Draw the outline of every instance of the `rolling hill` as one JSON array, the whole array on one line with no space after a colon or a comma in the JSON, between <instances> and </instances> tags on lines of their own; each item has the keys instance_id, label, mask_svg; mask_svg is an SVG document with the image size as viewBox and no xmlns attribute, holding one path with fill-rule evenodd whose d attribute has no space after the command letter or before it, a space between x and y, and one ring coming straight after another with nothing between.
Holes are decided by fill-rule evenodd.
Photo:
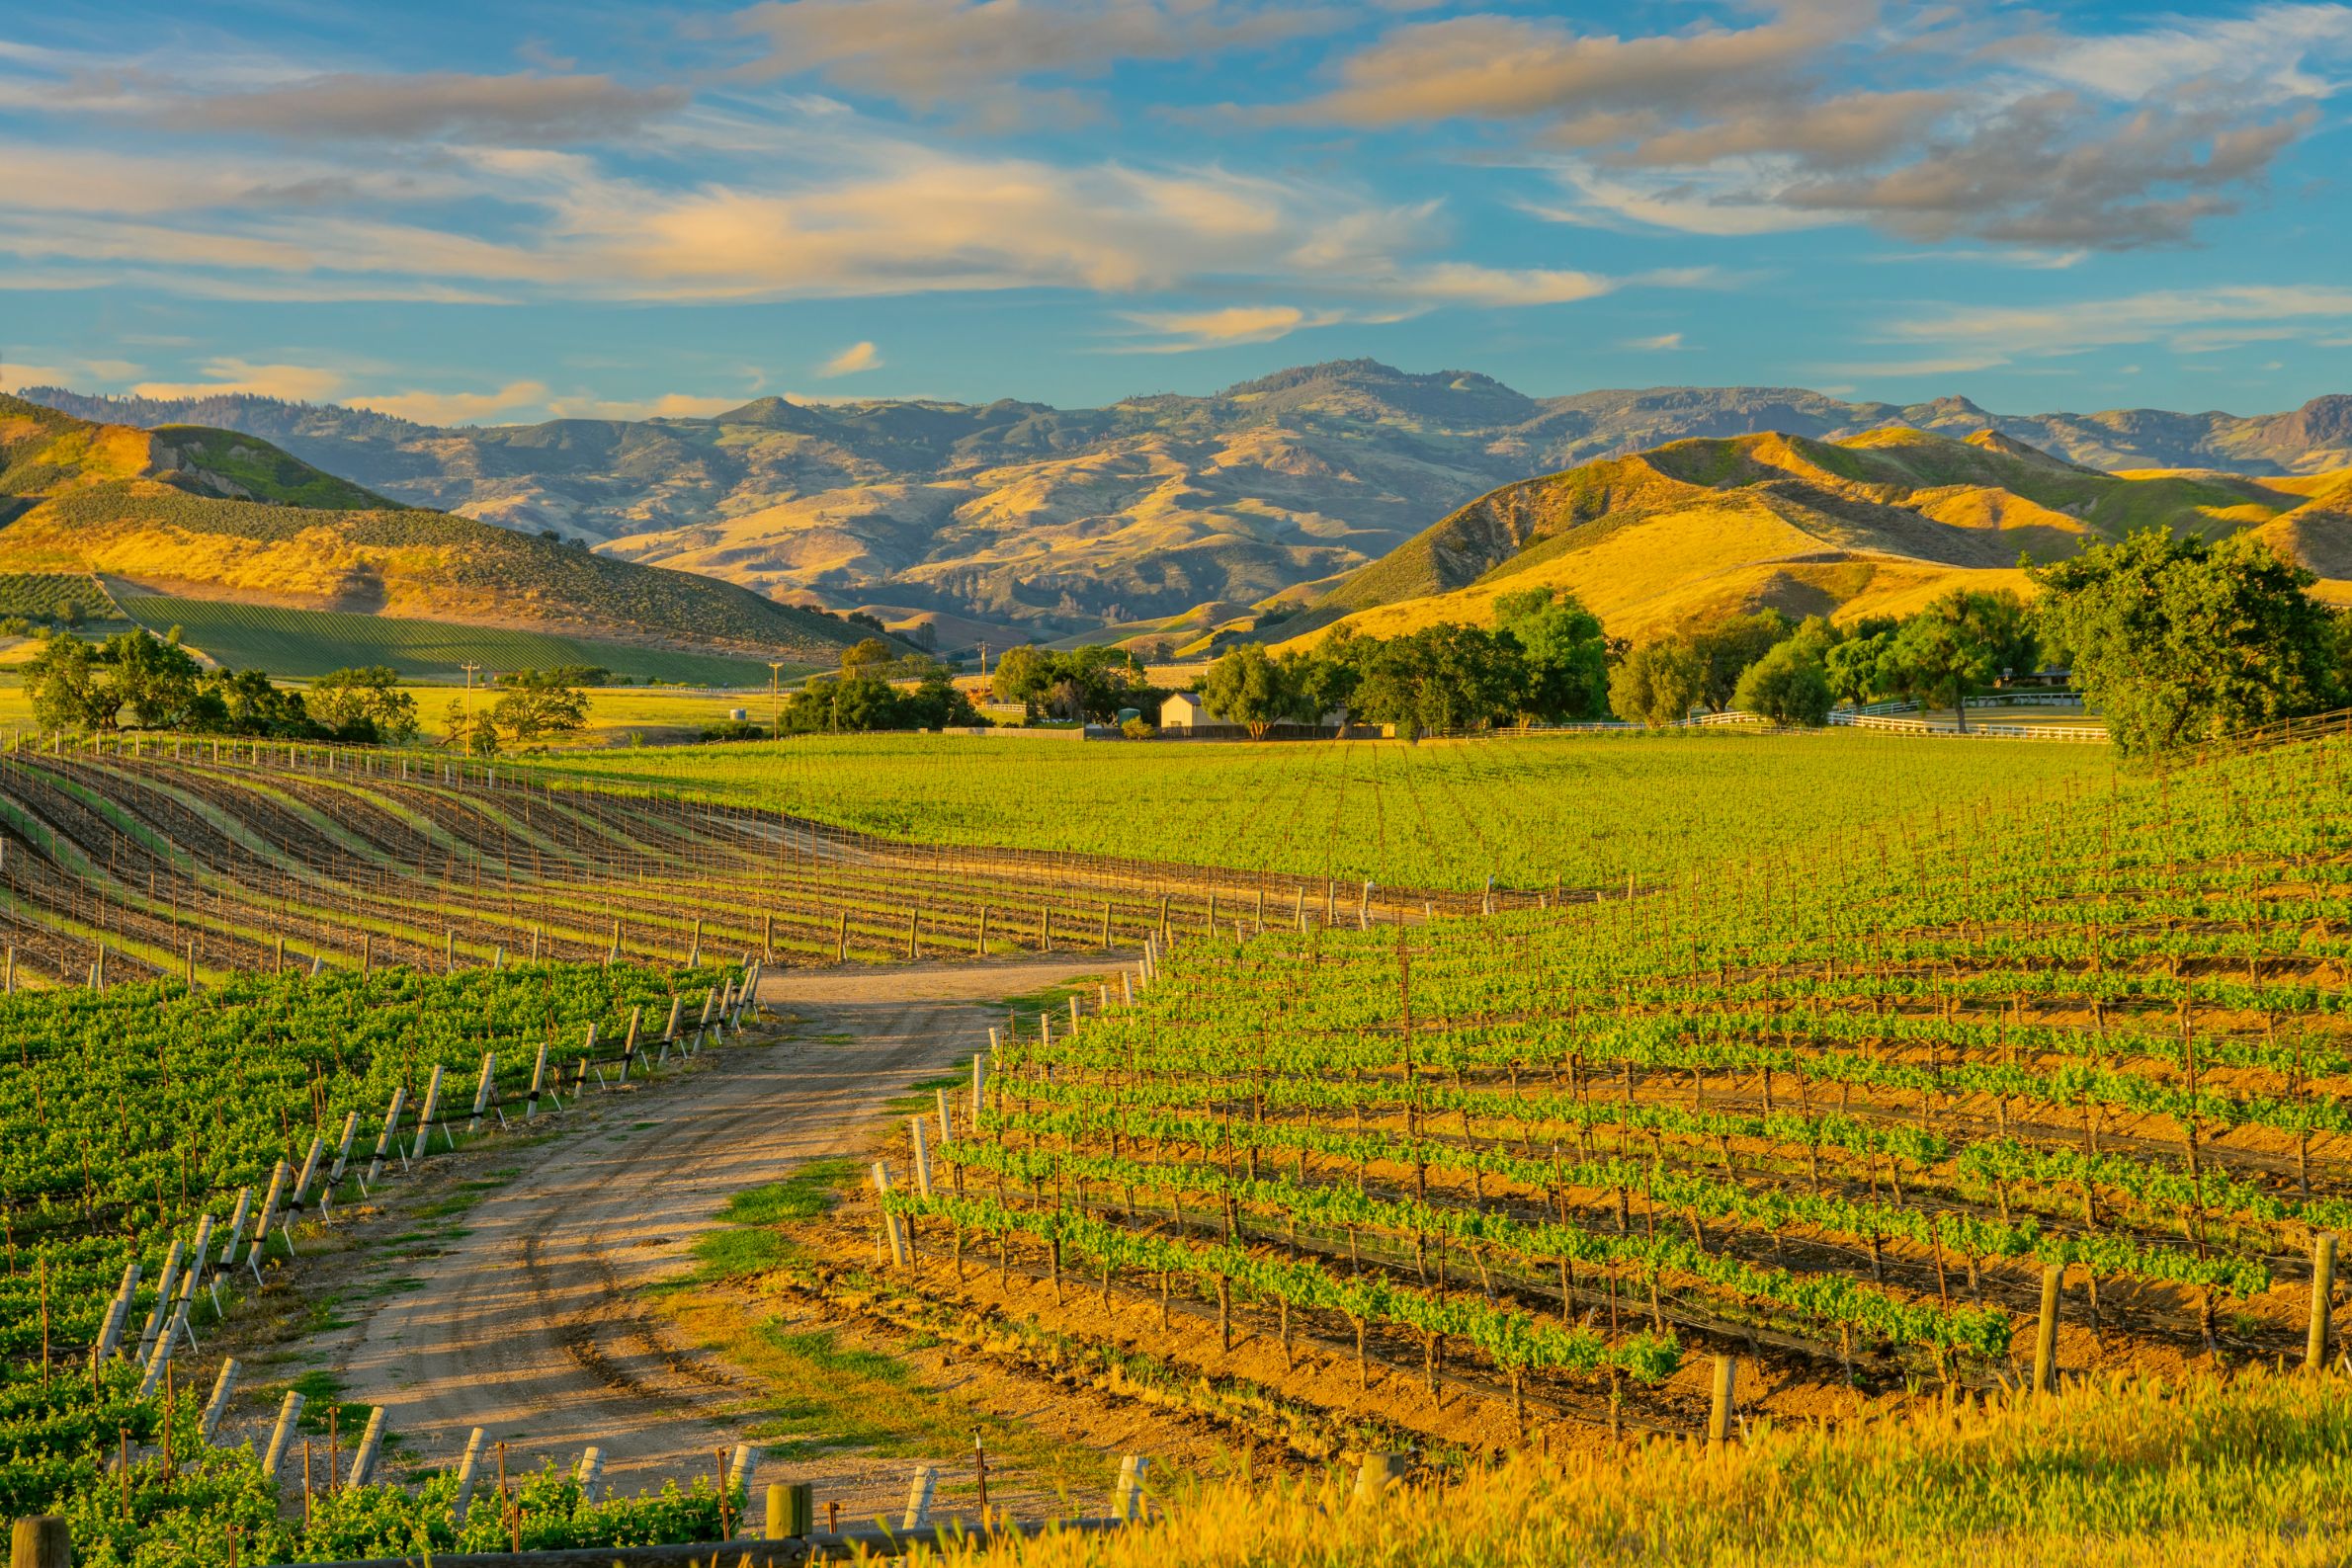
<instances>
[{"instance_id":1,"label":"rolling hill","mask_svg":"<svg viewBox=\"0 0 2352 1568\"><path fill-rule=\"evenodd\" d=\"M354 409L230 396L185 401L93 398L49 387L35 399L111 424L230 426L387 496L530 532L553 528L619 559L685 568L798 600L878 611L894 627L934 622L945 648L1013 629L1047 638L1114 626L1141 638L1210 605L1302 604L1412 538L1427 523L1503 484L1682 440L1777 432L1833 443L1892 425L1965 438L1986 428L2071 462L2101 469L2223 469L2271 477L2314 474L2352 463L2352 396L2322 397L2292 413L2249 417L2142 410L2003 416L1957 397L1910 405L1845 401L1802 389L1662 387L1535 399L1476 372L1408 373L1368 360L1290 369L1208 396L1137 395L1098 409L1064 410L1028 402L865 401L808 405L769 396L706 419L559 420L533 426L439 429Z\"/></svg>"},{"instance_id":2,"label":"rolling hill","mask_svg":"<svg viewBox=\"0 0 2352 1568\"><path fill-rule=\"evenodd\" d=\"M2195 468L2106 471L2054 456L1989 428L1961 440L1897 425L1831 442L1776 433L1684 440L1500 487L1456 510L1392 552L1335 584L1283 631L1296 641L1342 621L1382 636L1441 620L1486 621L1497 593L1545 585L1576 594L1620 635L1641 638L1699 618L1771 606L1793 616L1905 615L1953 584L2027 589L2018 559L2050 560L2144 527L2217 537L2250 530L2321 575L2327 596L2352 601L2352 472L2255 477Z\"/></svg>"},{"instance_id":3,"label":"rolling hill","mask_svg":"<svg viewBox=\"0 0 2352 1568\"><path fill-rule=\"evenodd\" d=\"M829 663L860 631L840 621L777 604L734 584L607 558L573 545L385 499L244 433L182 425L143 429L85 421L29 401L0 396L0 573L100 575L115 593L162 595L561 634L604 643Z\"/></svg>"}]
</instances>

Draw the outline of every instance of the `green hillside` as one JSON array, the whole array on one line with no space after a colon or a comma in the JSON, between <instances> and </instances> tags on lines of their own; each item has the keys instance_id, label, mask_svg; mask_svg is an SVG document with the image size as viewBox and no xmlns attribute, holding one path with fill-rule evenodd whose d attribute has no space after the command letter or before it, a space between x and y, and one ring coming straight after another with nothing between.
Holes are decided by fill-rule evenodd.
<instances>
[{"instance_id":1,"label":"green hillside","mask_svg":"<svg viewBox=\"0 0 2352 1568\"><path fill-rule=\"evenodd\" d=\"M600 666L627 677L729 688L765 687L771 675L766 662L543 633L446 622L126 593L121 596L123 612L158 636L178 626L187 645L232 668L261 668L281 677L311 677L351 666L386 665L410 680L461 680L467 662L495 672L571 665Z\"/></svg>"},{"instance_id":2,"label":"green hillside","mask_svg":"<svg viewBox=\"0 0 2352 1568\"><path fill-rule=\"evenodd\" d=\"M235 432L189 425L156 426L158 478L198 491L294 507L334 510L399 510L404 506L303 462L269 443Z\"/></svg>"}]
</instances>

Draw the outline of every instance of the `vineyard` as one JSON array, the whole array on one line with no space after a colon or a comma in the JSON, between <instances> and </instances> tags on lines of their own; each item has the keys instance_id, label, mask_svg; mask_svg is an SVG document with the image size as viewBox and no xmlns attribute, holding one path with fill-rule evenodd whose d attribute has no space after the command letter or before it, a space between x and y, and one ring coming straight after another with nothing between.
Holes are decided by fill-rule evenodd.
<instances>
[{"instance_id":1,"label":"vineyard","mask_svg":"<svg viewBox=\"0 0 2352 1568\"><path fill-rule=\"evenodd\" d=\"M1081 1290L1088 1332L1117 1337L1179 1313L1205 1369L1307 1367L1293 1387L1360 1412L1426 1419L1431 1440L1488 1446L1608 1432L1694 1433L1708 1413L1701 1352L1733 1352L1760 1369L1763 1411L1853 1415L1892 1389L1987 1389L2021 1381L2046 1282L2056 1280L2065 1368L2234 1363L2307 1354L2315 1241L2352 1224L2352 1041L2343 995L2352 949L2352 739L2330 738L2226 758L2166 776L2065 780L1796 856L1757 856L1687 870L1631 898L1363 931L1227 924L1180 932L1132 1005L1009 1020L984 1084L882 1197L919 1288L955 1299L994 1279L1010 1304L1077 1333L1062 1286Z\"/></svg>"},{"instance_id":2,"label":"vineyard","mask_svg":"<svg viewBox=\"0 0 2352 1568\"><path fill-rule=\"evenodd\" d=\"M1394 918L1400 909L1479 907L1483 899L1393 889L1371 895L1326 880L1231 875L1068 855L900 846L741 807L550 788L519 769L439 757L248 742L140 738L0 752L0 914L8 986L171 976L202 983L242 970L409 964L440 969L520 959L692 961L706 953L798 963L1125 949L1172 925L1202 924L1219 908L1293 919Z\"/></svg>"},{"instance_id":3,"label":"vineyard","mask_svg":"<svg viewBox=\"0 0 2352 1568\"><path fill-rule=\"evenodd\" d=\"M410 971L240 977L192 994L176 981L0 997L0 1047L14 1063L0 1091L7 1275L0 1282L0 1497L14 1514L65 1514L82 1563L276 1562L470 1545L617 1543L714 1533L721 1498L714 1485L646 1500L597 1504L574 1479L547 1472L483 1486L470 1513L447 1474L410 1493L378 1474L382 1435L342 1434L351 1451L314 1500L304 1456L300 1523L280 1517L288 1449L326 1430L319 1412L305 1428L299 1395L284 1402L267 1445L227 1446L223 1422L243 1425L234 1362L203 1361L200 1339L298 1262L294 1234L489 1126L555 1114L594 1083L656 1071L740 1011L735 971L544 964L433 977Z\"/></svg>"},{"instance_id":4,"label":"vineyard","mask_svg":"<svg viewBox=\"0 0 2352 1568\"><path fill-rule=\"evenodd\" d=\"M561 781L738 802L891 838L962 845L996 845L1448 889L1622 886L1630 873L1645 883L1750 845L1837 839L1900 817L2016 790L2106 777L2112 765L2103 748L1940 746L1861 733L1780 736L1688 732L1663 735L1589 735L1416 747L1392 742L1157 745L934 736L806 737L784 742L581 754L547 765Z\"/></svg>"}]
</instances>

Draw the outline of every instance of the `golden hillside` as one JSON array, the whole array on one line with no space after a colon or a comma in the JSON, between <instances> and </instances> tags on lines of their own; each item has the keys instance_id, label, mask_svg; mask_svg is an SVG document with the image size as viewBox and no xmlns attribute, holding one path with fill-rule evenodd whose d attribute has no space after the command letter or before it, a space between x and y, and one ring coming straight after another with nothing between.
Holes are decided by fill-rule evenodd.
<instances>
[{"instance_id":1,"label":"golden hillside","mask_svg":"<svg viewBox=\"0 0 2352 1568\"><path fill-rule=\"evenodd\" d=\"M566 632L611 641L783 652L824 661L855 629L773 603L739 587L693 574L639 566L449 514L399 506L310 467L251 436L186 427L147 431L86 422L19 399L0 397L0 572L99 574L129 589L181 596Z\"/></svg>"},{"instance_id":2,"label":"golden hillside","mask_svg":"<svg viewBox=\"0 0 2352 1568\"><path fill-rule=\"evenodd\" d=\"M1962 442L1911 428L1885 428L1833 443L1776 434L1685 441L1499 488L1450 515L1393 552L1333 586L1300 624L1310 638L1337 621L1382 636L1440 621L1484 622L1496 594L1543 585L1575 594L1618 634L1641 639L1694 619L1770 607L1795 617L1906 615L1952 585L2026 589L2020 556L2044 562L2144 527L2217 537L2249 530L2323 577L2322 594L2352 602L2352 472L2254 478L2209 470L2142 469L2112 474L2066 462L1988 430Z\"/></svg>"}]
</instances>

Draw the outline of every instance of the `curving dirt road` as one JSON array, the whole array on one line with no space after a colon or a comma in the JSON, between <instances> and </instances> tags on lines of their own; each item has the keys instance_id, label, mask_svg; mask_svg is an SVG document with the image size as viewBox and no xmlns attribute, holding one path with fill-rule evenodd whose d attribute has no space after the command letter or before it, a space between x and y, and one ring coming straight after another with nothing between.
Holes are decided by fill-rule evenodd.
<instances>
[{"instance_id":1,"label":"curving dirt road","mask_svg":"<svg viewBox=\"0 0 2352 1568\"><path fill-rule=\"evenodd\" d=\"M726 1413L738 1393L723 1369L669 1346L635 1298L639 1287L690 1266L690 1246L734 1192L778 1180L811 1158L851 1150L884 1105L911 1082L960 1064L984 1043L996 1001L1117 963L1102 956L786 973L767 978L761 1000L799 1019L792 1040L724 1047L704 1067L643 1096L591 1097L594 1118L533 1151L498 1156L523 1170L462 1214L463 1235L439 1255L397 1262L403 1287L359 1309L333 1363L350 1399L384 1405L388 1425L426 1462L450 1461L474 1426L510 1444L509 1460L534 1468L543 1454L568 1465L588 1444L603 1445L606 1475L625 1492L711 1472L714 1449L741 1439Z\"/></svg>"}]
</instances>

